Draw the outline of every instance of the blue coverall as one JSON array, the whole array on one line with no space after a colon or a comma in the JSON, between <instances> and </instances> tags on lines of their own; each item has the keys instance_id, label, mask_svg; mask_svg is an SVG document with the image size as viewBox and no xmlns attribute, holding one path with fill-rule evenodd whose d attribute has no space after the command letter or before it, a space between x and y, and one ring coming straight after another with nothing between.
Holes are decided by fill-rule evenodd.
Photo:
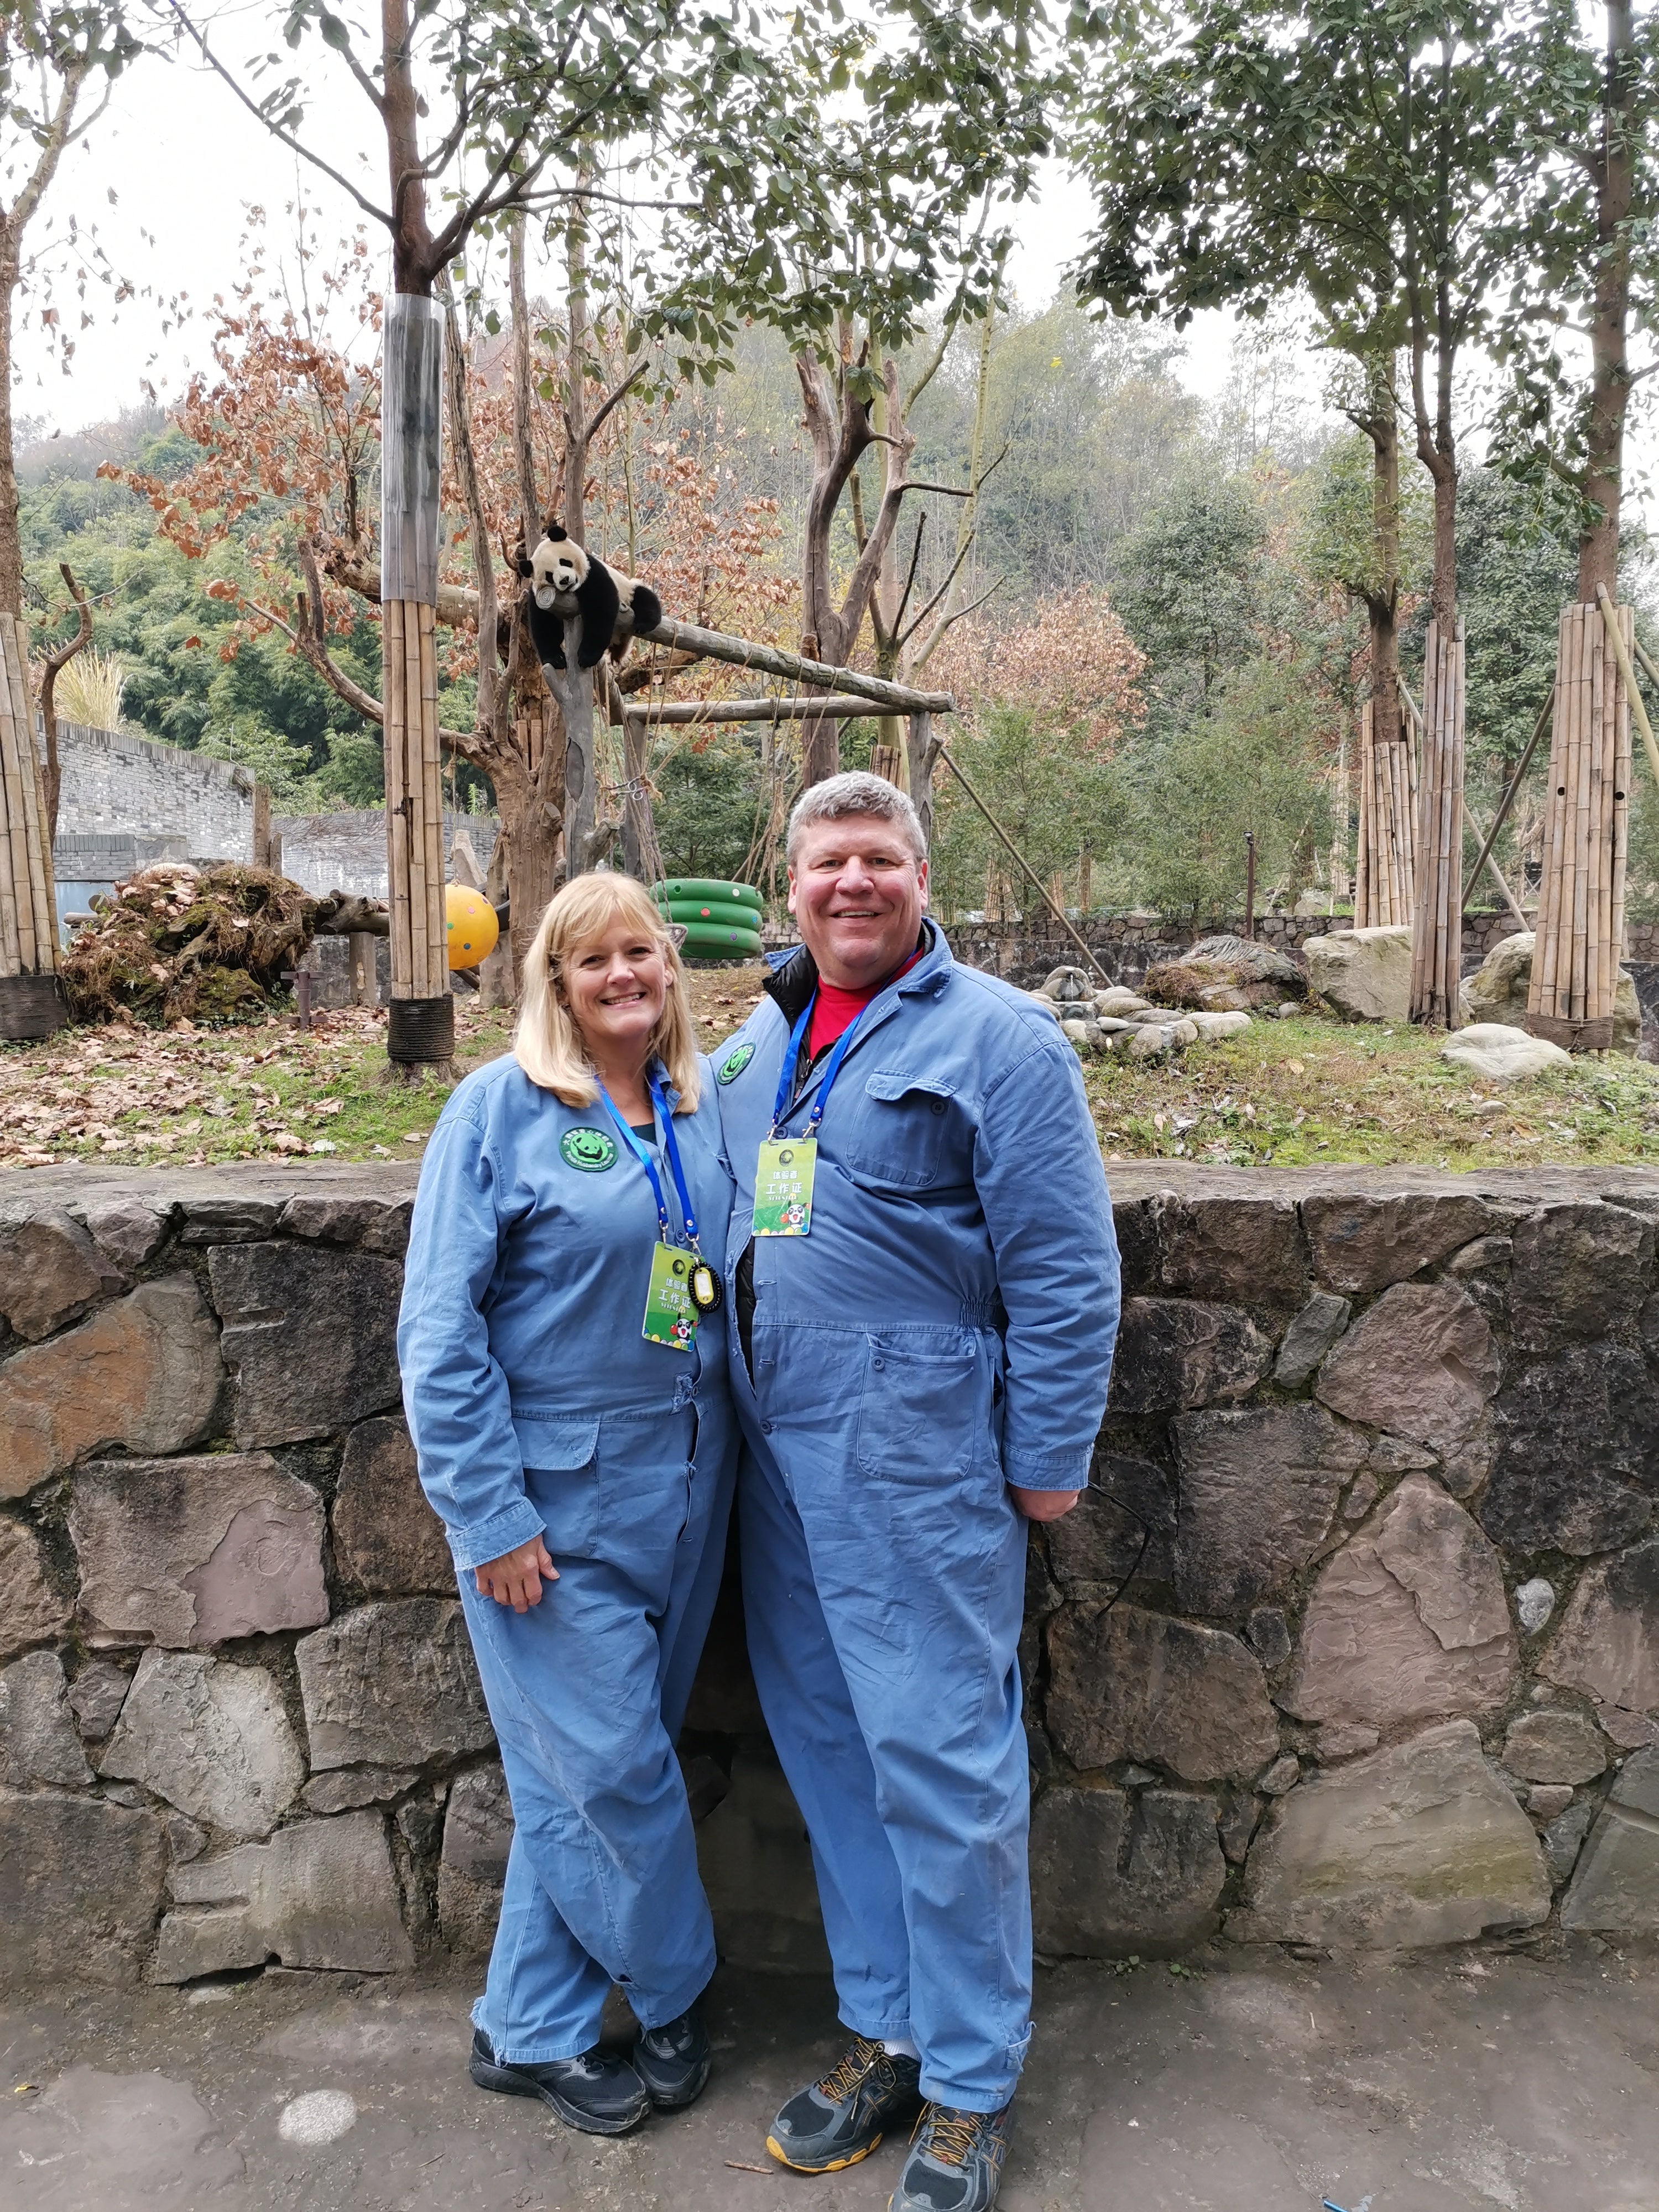
<instances>
[{"instance_id":1,"label":"blue coverall","mask_svg":"<svg viewBox=\"0 0 1659 2212\"><path fill-rule=\"evenodd\" d=\"M702 1316L690 1352L645 1341L641 1332L658 1216L650 1182L602 1103L574 1110L533 1084L509 1056L468 1076L448 1101L428 1146L414 1211L398 1338L405 1404L425 1493L443 1520L514 1812L515 1829L486 1989L472 2015L501 2061L526 2064L578 2055L598 2042L606 1992L619 1983L647 2028L673 2021L702 1993L716 1965L714 1937L675 1742L718 1590L738 1443L728 1393L726 1314ZM674 1122L702 1249L720 1263L732 1198L713 1084L706 1079L698 1112ZM471 1570L544 1534L560 1577L522 1616L477 1593ZM659 1128L653 1150L674 1234L683 1226Z\"/></svg>"},{"instance_id":2,"label":"blue coverall","mask_svg":"<svg viewBox=\"0 0 1659 2212\"><path fill-rule=\"evenodd\" d=\"M750 1658L769 1729L810 1836L843 2023L869 2038L910 2038L921 2051L923 2095L960 2108L993 2112L1012 2096L1030 2038L1029 1775L1018 1666L1027 1534L1006 1487L1083 1488L1105 1401L1119 1307L1118 1255L1101 1157L1074 1052L1052 1018L998 980L956 964L942 935L928 925L926 957L864 1011L820 1126L810 1235L753 1240L752 1370L733 1355L732 1389L746 1443L738 1486ZM768 1000L714 1060L736 1193L727 1266L735 1294L750 1229L758 1147L767 1134L792 1022L816 986L816 970L803 947L769 981ZM823 1070L820 1057L785 1125L802 1132Z\"/></svg>"}]
</instances>

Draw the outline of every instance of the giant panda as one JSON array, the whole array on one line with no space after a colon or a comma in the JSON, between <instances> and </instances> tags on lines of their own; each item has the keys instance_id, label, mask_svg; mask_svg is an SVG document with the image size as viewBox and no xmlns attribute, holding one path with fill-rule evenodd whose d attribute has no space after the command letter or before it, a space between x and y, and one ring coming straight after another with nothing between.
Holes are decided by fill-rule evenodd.
<instances>
[{"instance_id":1,"label":"giant panda","mask_svg":"<svg viewBox=\"0 0 1659 2212\"><path fill-rule=\"evenodd\" d=\"M562 526L550 521L529 559L519 558L518 572L531 582L528 616L532 641L542 665L565 671L564 622L572 614L581 618L576 662L584 670L595 667L608 649L619 660L634 633L653 629L662 619L663 611L658 594L648 585L616 572L572 540Z\"/></svg>"}]
</instances>

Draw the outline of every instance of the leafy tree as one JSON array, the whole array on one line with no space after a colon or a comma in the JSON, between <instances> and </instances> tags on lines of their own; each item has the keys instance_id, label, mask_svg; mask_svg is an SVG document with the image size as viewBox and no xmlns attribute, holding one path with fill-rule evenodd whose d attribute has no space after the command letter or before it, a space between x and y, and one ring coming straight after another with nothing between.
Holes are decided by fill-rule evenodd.
<instances>
[{"instance_id":1,"label":"leafy tree","mask_svg":"<svg viewBox=\"0 0 1659 2212\"><path fill-rule=\"evenodd\" d=\"M1081 848L1108 865L1123 845L1127 820L1125 773L1115 761L1080 750L1074 733L1029 708L992 705L952 737L950 749L1019 850L1046 882L1054 873L1073 878ZM946 777L938 793L933 851L935 910L948 915L982 905L989 864L1012 879L1014 898L1027 909L1037 897L952 778Z\"/></svg>"},{"instance_id":2,"label":"leafy tree","mask_svg":"<svg viewBox=\"0 0 1659 2212\"><path fill-rule=\"evenodd\" d=\"M1114 598L1132 636L1151 659L1152 726L1162 732L1209 712L1225 673L1249 655L1264 610L1263 553L1266 532L1261 514L1237 480L1193 475L1180 482L1158 513L1116 549Z\"/></svg>"}]
</instances>

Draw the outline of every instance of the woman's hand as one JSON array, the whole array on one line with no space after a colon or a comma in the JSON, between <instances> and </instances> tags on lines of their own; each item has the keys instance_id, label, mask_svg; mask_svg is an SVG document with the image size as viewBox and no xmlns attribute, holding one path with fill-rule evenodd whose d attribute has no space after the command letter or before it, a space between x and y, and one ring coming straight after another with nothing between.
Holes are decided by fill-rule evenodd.
<instances>
[{"instance_id":1,"label":"woman's hand","mask_svg":"<svg viewBox=\"0 0 1659 2212\"><path fill-rule=\"evenodd\" d=\"M1061 1517L1076 1505L1081 1494L1075 1491L1048 1491L1009 1485L1017 1510L1030 1522L1051 1522Z\"/></svg>"},{"instance_id":2,"label":"woman's hand","mask_svg":"<svg viewBox=\"0 0 1659 2212\"><path fill-rule=\"evenodd\" d=\"M554 1582L559 1578L544 1540L540 1536L475 1570L477 1590L521 1614L541 1601L543 1582Z\"/></svg>"}]
</instances>

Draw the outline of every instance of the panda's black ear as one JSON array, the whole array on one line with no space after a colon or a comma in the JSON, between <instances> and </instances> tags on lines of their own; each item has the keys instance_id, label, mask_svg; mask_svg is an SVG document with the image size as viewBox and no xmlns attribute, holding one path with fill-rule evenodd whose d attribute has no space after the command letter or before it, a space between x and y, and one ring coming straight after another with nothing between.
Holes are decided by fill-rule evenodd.
<instances>
[{"instance_id":1,"label":"panda's black ear","mask_svg":"<svg viewBox=\"0 0 1659 2212\"><path fill-rule=\"evenodd\" d=\"M563 526L550 514L544 524L544 532L545 538L556 544L567 541L568 534Z\"/></svg>"}]
</instances>

